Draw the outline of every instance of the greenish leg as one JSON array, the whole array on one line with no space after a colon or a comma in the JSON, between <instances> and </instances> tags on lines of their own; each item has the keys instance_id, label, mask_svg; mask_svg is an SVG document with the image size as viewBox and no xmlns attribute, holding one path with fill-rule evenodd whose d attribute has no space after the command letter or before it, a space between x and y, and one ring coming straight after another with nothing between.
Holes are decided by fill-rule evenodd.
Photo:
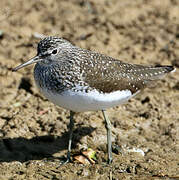
<instances>
[{"instance_id":1,"label":"greenish leg","mask_svg":"<svg viewBox=\"0 0 179 180\"><path fill-rule=\"evenodd\" d=\"M102 110L103 116L106 124L105 128L106 126L107 134L107 142L108 156L108 162L109 164L112 163L112 148L111 133L111 124L109 119L107 115L106 114L105 110Z\"/></svg>"},{"instance_id":2,"label":"greenish leg","mask_svg":"<svg viewBox=\"0 0 179 180\"><path fill-rule=\"evenodd\" d=\"M72 138L73 134L74 120L74 114L76 114L72 111L70 111L70 116L69 131L69 138L68 147L67 158L67 162L70 162L71 160L70 153L71 155L71 150Z\"/></svg>"}]
</instances>

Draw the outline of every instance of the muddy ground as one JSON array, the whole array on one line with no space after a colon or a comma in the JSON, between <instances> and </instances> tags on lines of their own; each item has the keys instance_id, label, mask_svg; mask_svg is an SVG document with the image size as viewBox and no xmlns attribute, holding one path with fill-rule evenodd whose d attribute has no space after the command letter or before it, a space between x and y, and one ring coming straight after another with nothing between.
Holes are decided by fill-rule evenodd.
<instances>
[{"instance_id":1,"label":"muddy ground","mask_svg":"<svg viewBox=\"0 0 179 180\"><path fill-rule=\"evenodd\" d=\"M48 0L33 0L29 1L19 0L0 0L0 7L0 123L0 179L109 179L179 179L179 70L179 0L164 0L160 1L154 0L96 0L62 0L58 1ZM44 98L38 91L33 81L33 65L14 73L11 69L35 55L38 38L41 34L49 36L54 35L68 39L78 46L106 54L130 63L161 65L176 65L176 72L171 74L151 88L147 89L124 105L107 110L112 123L113 153L114 160L111 166L106 164L106 133L101 112L92 112L80 113L76 115L76 124L74 132L73 155L79 153L83 149L91 147L97 154L97 163L86 165L75 162L60 166L60 161L65 158L68 136L67 125L69 121L69 111L55 106Z\"/></svg>"}]
</instances>

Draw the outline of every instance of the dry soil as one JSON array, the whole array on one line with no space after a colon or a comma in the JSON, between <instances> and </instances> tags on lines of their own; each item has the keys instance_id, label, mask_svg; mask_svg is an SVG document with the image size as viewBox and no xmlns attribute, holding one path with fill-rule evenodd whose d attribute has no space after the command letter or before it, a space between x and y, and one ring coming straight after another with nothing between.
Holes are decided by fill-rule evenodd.
<instances>
[{"instance_id":1,"label":"dry soil","mask_svg":"<svg viewBox=\"0 0 179 180\"><path fill-rule=\"evenodd\" d=\"M21 0L0 0L0 7L0 132L0 179L54 179L67 179L71 180L86 179L114 179L179 179L179 68L179 0L173 0L72 0L33 0L29 1ZM91 147L96 152L97 160L95 164L86 165L75 162L60 166L60 162L65 158L68 136L67 126L69 122L69 112L50 103L38 92L33 79L33 65L14 73L11 69L30 58L36 55L36 48L40 35L54 35L68 39L78 46L106 54L127 62L134 63L159 65L175 65L176 72L167 76L151 88L147 88L136 97L130 100L127 104L107 110L112 124L113 150L113 162L110 166L106 164L107 155L106 150L106 133L101 112L92 112L80 113L76 115L76 124L74 132L73 150L72 154L78 154L83 149Z\"/></svg>"}]
</instances>

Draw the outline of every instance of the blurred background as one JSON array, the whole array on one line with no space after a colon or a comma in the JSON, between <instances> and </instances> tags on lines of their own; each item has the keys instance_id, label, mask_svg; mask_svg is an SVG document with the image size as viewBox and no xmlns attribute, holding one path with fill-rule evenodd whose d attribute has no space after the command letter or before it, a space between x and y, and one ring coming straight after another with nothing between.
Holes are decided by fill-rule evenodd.
<instances>
[{"instance_id":1,"label":"blurred background","mask_svg":"<svg viewBox=\"0 0 179 180\"><path fill-rule=\"evenodd\" d=\"M88 179L111 178L116 179L157 177L175 178L179 175L177 171L178 151L177 145L179 138L179 15L179 0L173 0L98 0L33 0L29 1L19 0L0 0L0 7L0 120L0 179L51 179L56 178L73 179L84 178ZM113 167L100 165L106 161L106 134L101 112L89 112L77 114L73 149L79 153L81 149L91 147L97 152L97 164L88 166L72 163L59 167L59 157L63 157L66 152L68 135L67 128L69 112L48 102L38 91L33 81L33 65L23 69L15 73L11 72L12 68L36 55L37 44L43 36L59 36L67 39L77 46L99 52L130 63L157 65L173 65L177 68L176 72L168 76L151 89L147 89L140 95L125 105L108 110L113 127L114 160ZM128 153L130 148L140 149L145 155L136 152Z\"/></svg>"}]
</instances>

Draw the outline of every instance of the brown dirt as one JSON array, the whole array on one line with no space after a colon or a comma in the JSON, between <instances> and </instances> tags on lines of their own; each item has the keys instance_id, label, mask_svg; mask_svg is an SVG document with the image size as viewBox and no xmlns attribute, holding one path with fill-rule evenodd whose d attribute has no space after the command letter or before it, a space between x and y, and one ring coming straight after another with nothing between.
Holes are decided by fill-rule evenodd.
<instances>
[{"instance_id":1,"label":"brown dirt","mask_svg":"<svg viewBox=\"0 0 179 180\"><path fill-rule=\"evenodd\" d=\"M29 1L19 0L1 0L0 17L0 109L0 150L0 179L175 179L179 178L179 143L179 58L179 0L164 0L160 1L152 0L127 0L123 1L115 0L100 0L96 1L90 0L63 0L59 1L47 0L33 0ZM68 136L67 128L69 112L48 102L38 91L34 85L32 65L15 73L11 73L11 68L25 61L36 54L36 45L39 40L33 36L37 33L48 35L55 35L69 39L76 45L103 53L131 63L152 64L174 64L177 68L176 72L168 76L154 87L146 90L127 104L108 110L112 125L114 152L113 151L114 162L109 167L106 163L106 133L103 122L101 112L89 112L77 114L73 145L73 152L78 152L83 148L92 147L97 153L97 165L84 165L73 162L59 167L61 158L65 156ZM144 156L137 152L128 152L134 148L144 151Z\"/></svg>"}]
</instances>

